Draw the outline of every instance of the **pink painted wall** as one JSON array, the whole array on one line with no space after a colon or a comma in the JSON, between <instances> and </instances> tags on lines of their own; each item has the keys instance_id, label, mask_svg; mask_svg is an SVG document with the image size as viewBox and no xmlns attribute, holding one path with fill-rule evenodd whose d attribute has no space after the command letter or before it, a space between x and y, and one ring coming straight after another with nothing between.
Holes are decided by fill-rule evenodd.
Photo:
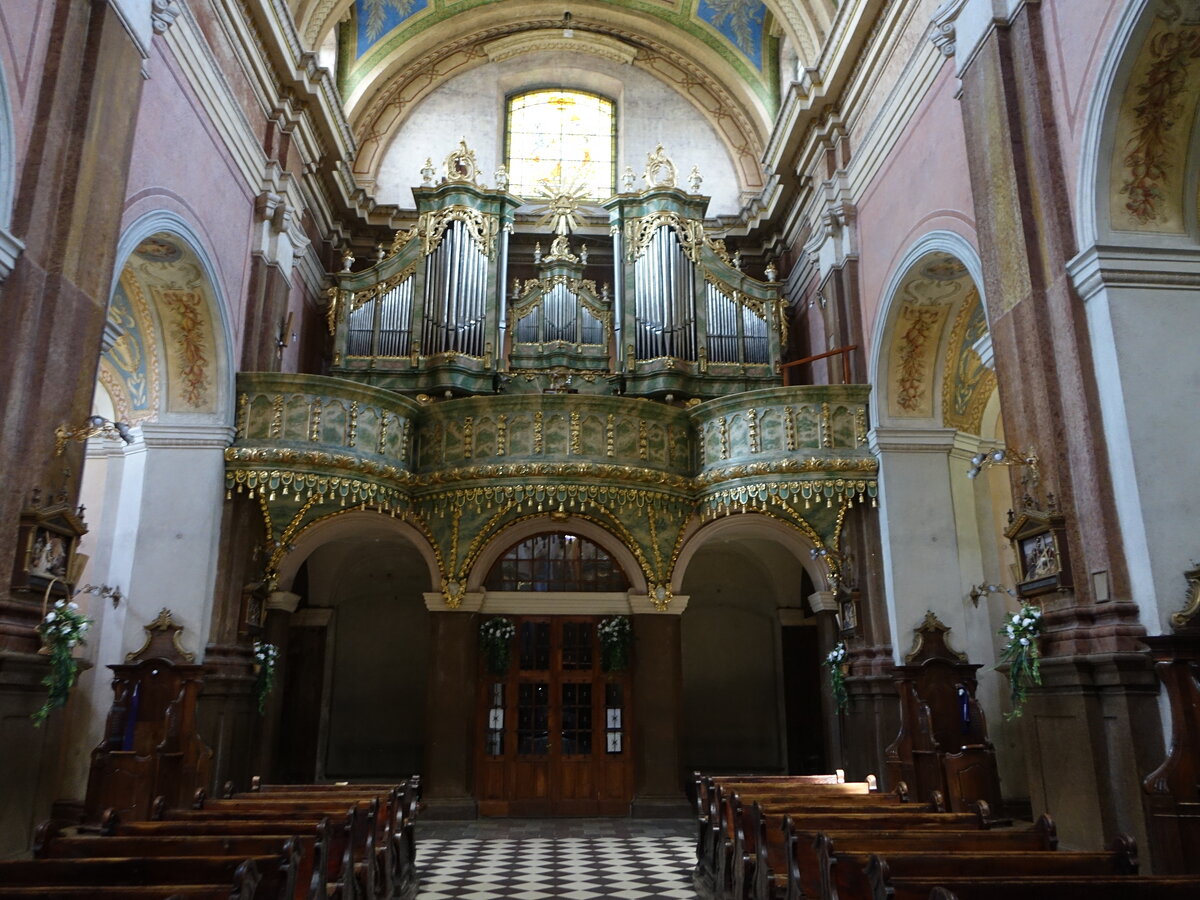
<instances>
[{"instance_id":1,"label":"pink painted wall","mask_svg":"<svg viewBox=\"0 0 1200 900\"><path fill-rule=\"evenodd\" d=\"M946 60L934 84L858 203L863 322L868 344L877 339L883 291L905 252L924 234L936 230L954 231L976 246L972 189L967 162L961 103L953 96L960 87L953 60ZM1042 78L1051 92L1070 201L1075 201L1087 109L1096 90L1096 79L1119 14L1125 5L1121 0L1060 0L1040 7L1045 25L1047 66Z\"/></svg>"},{"instance_id":2,"label":"pink painted wall","mask_svg":"<svg viewBox=\"0 0 1200 900\"><path fill-rule=\"evenodd\" d=\"M233 336L233 361L239 359L245 318L244 300L251 262L250 247L255 197L207 115L163 40L156 39L147 66L151 76L144 86L123 214L122 231L143 215L158 210L170 210L189 223L198 236L213 267L228 309L227 316Z\"/></svg>"},{"instance_id":3,"label":"pink painted wall","mask_svg":"<svg viewBox=\"0 0 1200 900\"><path fill-rule=\"evenodd\" d=\"M1096 92L1100 66L1107 54L1113 31L1122 10L1129 4L1120 0L1056 0L1041 6L1047 41L1047 78L1054 100L1056 120L1067 187L1072 205L1076 202L1080 162L1088 109Z\"/></svg>"},{"instance_id":4,"label":"pink painted wall","mask_svg":"<svg viewBox=\"0 0 1200 900\"><path fill-rule=\"evenodd\" d=\"M959 89L952 60L946 61L933 85L858 203L861 296L863 328L867 343L864 358L869 358L881 324L878 320L884 290L904 254L922 236L937 229L955 232L975 246L974 213L960 103L953 95Z\"/></svg>"},{"instance_id":5,"label":"pink painted wall","mask_svg":"<svg viewBox=\"0 0 1200 900\"><path fill-rule=\"evenodd\" d=\"M30 135L36 115L36 106L50 34L52 9L50 4L25 0L15 2L0 2L0 69L6 84L13 122L15 159L15 171L20 173L27 154Z\"/></svg>"}]
</instances>

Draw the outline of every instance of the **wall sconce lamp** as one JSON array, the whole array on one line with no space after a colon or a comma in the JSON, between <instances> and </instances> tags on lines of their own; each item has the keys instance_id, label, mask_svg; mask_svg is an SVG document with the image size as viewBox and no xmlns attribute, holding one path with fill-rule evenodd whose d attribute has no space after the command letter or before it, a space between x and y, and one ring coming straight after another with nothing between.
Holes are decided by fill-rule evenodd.
<instances>
[{"instance_id":1,"label":"wall sconce lamp","mask_svg":"<svg viewBox=\"0 0 1200 900\"><path fill-rule=\"evenodd\" d=\"M289 310L284 318L281 320L279 329L276 336L276 349L278 358L282 358L284 349L289 346L296 336L292 329L293 319L293 312Z\"/></svg>"},{"instance_id":2,"label":"wall sconce lamp","mask_svg":"<svg viewBox=\"0 0 1200 900\"><path fill-rule=\"evenodd\" d=\"M564 38L574 38L574 31L572 27L572 14L568 11L564 12L561 25Z\"/></svg>"},{"instance_id":3,"label":"wall sconce lamp","mask_svg":"<svg viewBox=\"0 0 1200 900\"><path fill-rule=\"evenodd\" d=\"M1038 467L1038 457L1031 451L1019 451L1006 447L1001 447L986 453L979 452L971 458L972 468L968 470L967 476L973 480L984 470L993 466L1020 466L1028 468L1031 472L1033 482L1035 486L1040 478Z\"/></svg>"},{"instance_id":4,"label":"wall sconce lamp","mask_svg":"<svg viewBox=\"0 0 1200 900\"><path fill-rule=\"evenodd\" d=\"M76 590L74 594L89 594L94 595L102 599L106 598L111 599L113 608L116 609L123 598L123 595L119 587L112 587L108 585L94 585L88 584Z\"/></svg>"},{"instance_id":5,"label":"wall sconce lamp","mask_svg":"<svg viewBox=\"0 0 1200 900\"><path fill-rule=\"evenodd\" d=\"M981 599L986 596L992 594L1006 594L1010 596L1015 596L1013 589L996 584L980 584L972 587L968 595L977 609Z\"/></svg>"},{"instance_id":6,"label":"wall sconce lamp","mask_svg":"<svg viewBox=\"0 0 1200 900\"><path fill-rule=\"evenodd\" d=\"M97 415L92 415L85 421L84 425L72 428L63 423L55 429L56 444L55 449L55 457L62 456L68 443L72 441L84 441L100 434L119 437L127 444L133 444L134 438L127 423L116 422Z\"/></svg>"},{"instance_id":7,"label":"wall sconce lamp","mask_svg":"<svg viewBox=\"0 0 1200 900\"><path fill-rule=\"evenodd\" d=\"M828 573L828 579L835 592L843 589L848 591L853 590L853 578L851 570L853 559L849 554L845 555L826 547L815 547L810 549L810 557L815 561L823 562Z\"/></svg>"}]
</instances>

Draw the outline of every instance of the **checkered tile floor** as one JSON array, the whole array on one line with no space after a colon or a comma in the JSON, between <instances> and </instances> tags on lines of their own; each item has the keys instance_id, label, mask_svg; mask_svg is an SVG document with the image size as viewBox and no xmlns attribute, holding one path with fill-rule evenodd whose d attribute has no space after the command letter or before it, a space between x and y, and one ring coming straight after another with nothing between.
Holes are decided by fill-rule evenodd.
<instances>
[{"instance_id":1,"label":"checkered tile floor","mask_svg":"<svg viewBox=\"0 0 1200 900\"><path fill-rule=\"evenodd\" d=\"M417 865L420 881L418 900L542 900L549 897L570 900L651 900L655 898L696 899L690 875L695 862L694 838L657 834L619 837L499 837L455 839L418 838Z\"/></svg>"}]
</instances>

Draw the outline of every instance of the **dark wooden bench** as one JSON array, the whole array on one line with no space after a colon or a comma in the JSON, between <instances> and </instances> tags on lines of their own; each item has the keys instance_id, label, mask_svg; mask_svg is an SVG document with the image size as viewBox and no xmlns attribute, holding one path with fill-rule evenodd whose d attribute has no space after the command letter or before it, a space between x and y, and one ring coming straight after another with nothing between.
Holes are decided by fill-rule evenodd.
<instances>
[{"instance_id":1,"label":"dark wooden bench","mask_svg":"<svg viewBox=\"0 0 1200 900\"><path fill-rule=\"evenodd\" d=\"M934 879L905 879L892 881L893 900L1193 900L1200 895L1200 879L1196 876L1096 876L1018 877L1000 879L978 878Z\"/></svg>"},{"instance_id":2,"label":"dark wooden bench","mask_svg":"<svg viewBox=\"0 0 1200 900\"><path fill-rule=\"evenodd\" d=\"M823 842L834 841L839 849L848 852L917 852L935 855L958 851L1029 853L1054 850L1057 846L1056 828L1050 817L1043 815L1032 828L992 830L970 829L961 831L908 829L841 831L824 832L819 830L798 828L790 817L785 816L778 829L767 828L765 815L757 828L766 836L766 872L756 873L754 896L757 900L768 900L773 895L795 900L803 896L812 900L823 895L825 881L821 850Z\"/></svg>"},{"instance_id":3,"label":"dark wooden bench","mask_svg":"<svg viewBox=\"0 0 1200 900\"><path fill-rule=\"evenodd\" d=\"M160 898L173 895L202 896L286 898L295 896L296 854L281 859L280 853L248 858L233 856L202 857L198 856L0 861L0 896L82 897L89 896L149 896L148 887Z\"/></svg>"},{"instance_id":4,"label":"dark wooden bench","mask_svg":"<svg viewBox=\"0 0 1200 900\"><path fill-rule=\"evenodd\" d=\"M823 879L822 897L826 900L865 898L885 900L891 896L890 880L897 878L987 878L1004 879L1012 877L1105 877L1137 875L1138 867L1135 844L1129 838L1117 838L1109 852L1053 851L1049 852L892 850L885 854L842 851L838 848L836 839L826 838L819 847Z\"/></svg>"}]
</instances>

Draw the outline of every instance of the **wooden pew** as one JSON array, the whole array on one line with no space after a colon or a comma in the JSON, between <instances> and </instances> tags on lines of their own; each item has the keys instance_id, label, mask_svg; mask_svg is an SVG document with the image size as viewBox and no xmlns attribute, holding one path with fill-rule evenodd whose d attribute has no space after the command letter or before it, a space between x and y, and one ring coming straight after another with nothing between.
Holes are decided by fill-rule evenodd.
<instances>
[{"instance_id":1,"label":"wooden pew","mask_svg":"<svg viewBox=\"0 0 1200 900\"><path fill-rule=\"evenodd\" d=\"M748 832L742 814L732 815L729 804L732 797L741 792L740 802L750 802L760 798L770 806L791 804L804 809L811 815L839 815L846 812L883 815L901 811L919 811L919 806L906 806L907 792L902 786L894 794L880 795L873 775L863 782L847 783L841 770L830 775L814 776L727 776L707 777L698 772L693 773L696 781L697 861L693 874L694 885L702 897L744 896L754 872L755 835Z\"/></svg>"},{"instance_id":2,"label":"wooden pew","mask_svg":"<svg viewBox=\"0 0 1200 900\"><path fill-rule=\"evenodd\" d=\"M324 898L331 886L346 900L360 895L359 884L375 891L374 897L386 897L385 884L415 884L415 873L407 847L409 840L403 830L398 835L406 846L395 848L395 831L390 826L381 834L377 834L373 820L377 817L373 809L368 814L353 806L343 818L346 824L335 826L324 816L314 826L311 818L230 820L174 819L167 816L161 820L121 823L115 813L108 815L102 825L102 836L87 839L101 841L125 838L133 841L184 840L234 840L246 838L279 837L284 834L307 831L314 834L311 857L301 859L296 871L307 876L307 882L298 880L295 896L302 898Z\"/></svg>"},{"instance_id":3,"label":"wooden pew","mask_svg":"<svg viewBox=\"0 0 1200 900\"><path fill-rule=\"evenodd\" d=\"M884 854L838 850L836 839L826 838L819 847L823 880L822 896L827 900L858 898L885 900L891 895L889 880L895 878L985 878L1006 879L1012 877L1107 877L1137 875L1138 867L1135 844L1128 838L1117 838L1108 852L1054 851L1050 852L968 851L891 850Z\"/></svg>"},{"instance_id":4,"label":"wooden pew","mask_svg":"<svg viewBox=\"0 0 1200 900\"><path fill-rule=\"evenodd\" d=\"M771 890L778 893L783 882L782 895L791 900L798 900L802 896L812 900L825 894L821 850L822 841L835 840L839 848L848 852L900 852L913 851L935 854L957 851L985 851L1025 853L1054 850L1057 846L1056 828L1049 816L1043 815L1032 828L996 830L972 829L961 831L947 829L933 830L907 829L822 832L817 828L798 828L790 816L785 816L777 832L766 827L764 816L761 832L767 836L767 864L769 871L755 881L755 900L769 900Z\"/></svg>"},{"instance_id":5,"label":"wooden pew","mask_svg":"<svg viewBox=\"0 0 1200 900\"><path fill-rule=\"evenodd\" d=\"M1200 895L1200 880L1195 876L1062 876L1058 877L1013 877L1002 879L975 878L937 879L905 879L892 882L894 900L1193 900Z\"/></svg>"},{"instance_id":6,"label":"wooden pew","mask_svg":"<svg viewBox=\"0 0 1200 900\"><path fill-rule=\"evenodd\" d=\"M752 896L766 900L786 883L787 853L783 840L770 840L769 831L782 836L783 820L786 815L796 830L808 827L893 829L911 826L925 829L956 830L988 827L980 814L958 814L933 812L913 804L904 804L897 797L894 803L884 803L873 809L856 798L841 804L801 797L786 799L790 802L781 810L781 802L764 812L762 803L756 799L748 808L739 793L725 795L719 785L714 791L722 808L720 852L712 861L711 894L717 897L728 896L738 900L747 900Z\"/></svg>"},{"instance_id":7,"label":"wooden pew","mask_svg":"<svg viewBox=\"0 0 1200 900\"><path fill-rule=\"evenodd\" d=\"M294 896L295 857L283 860L276 854L246 858L236 856L30 860L0 862L0 897L171 896L188 896L285 898Z\"/></svg>"},{"instance_id":8,"label":"wooden pew","mask_svg":"<svg viewBox=\"0 0 1200 900\"><path fill-rule=\"evenodd\" d=\"M346 816L354 820L346 826L332 824L328 815L317 821L289 819L285 820L177 820L173 818L144 822L123 822L111 809L103 819L98 835L76 840L114 840L143 841L149 853L156 841L233 841L246 839L287 841L294 833L312 834L312 852L300 857L296 894L302 898L325 898L327 886L341 887L347 876L344 867L345 858L365 858L365 851L354 854L354 845L366 845L366 822L360 822L358 809ZM308 847L302 839L298 846Z\"/></svg>"},{"instance_id":9,"label":"wooden pew","mask_svg":"<svg viewBox=\"0 0 1200 900\"><path fill-rule=\"evenodd\" d=\"M324 838L315 833L305 836L257 835L113 835L89 834L66 836L59 831L43 825L36 832L33 849L36 860L76 860L121 858L260 857L274 856L288 861L294 875L290 877L291 886L276 896L305 900L308 896L317 841Z\"/></svg>"}]
</instances>

